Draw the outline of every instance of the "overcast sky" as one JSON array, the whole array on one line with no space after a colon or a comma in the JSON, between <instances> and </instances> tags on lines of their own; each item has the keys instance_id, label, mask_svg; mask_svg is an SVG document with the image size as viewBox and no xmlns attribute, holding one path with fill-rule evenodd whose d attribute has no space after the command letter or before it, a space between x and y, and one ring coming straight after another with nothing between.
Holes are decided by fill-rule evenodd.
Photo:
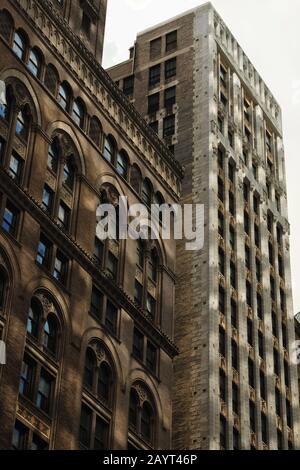
<instances>
[{"instance_id":1,"label":"overcast sky","mask_svg":"<svg viewBox=\"0 0 300 470\"><path fill-rule=\"evenodd\" d=\"M291 227L291 254L295 313L300 312L300 245L299 241L300 227L300 85L300 30L299 26L300 10L300 0L213 0L213 5L222 17L282 107L283 111L284 137L286 156L288 186L289 212ZM104 57L104 68L113 65L128 58L128 50L134 43L136 33L178 14L206 2L201 0L108 0L108 8Z\"/></svg>"}]
</instances>

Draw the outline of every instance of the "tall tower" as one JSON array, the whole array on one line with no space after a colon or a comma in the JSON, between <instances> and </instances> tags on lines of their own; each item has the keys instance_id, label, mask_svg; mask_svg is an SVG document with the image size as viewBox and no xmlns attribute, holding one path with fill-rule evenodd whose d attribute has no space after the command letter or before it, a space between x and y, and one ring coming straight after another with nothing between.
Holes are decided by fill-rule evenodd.
<instances>
[{"instance_id":1,"label":"tall tower","mask_svg":"<svg viewBox=\"0 0 300 470\"><path fill-rule=\"evenodd\" d=\"M110 69L109 73L185 168L182 203L201 203L205 205L205 245L203 251L188 253L179 242L177 254L178 279L176 291L176 310L175 335L180 354L175 363L175 382L173 396L174 423L173 444L178 449L285 449L299 447L299 402L296 365L292 363L291 356L295 336L294 327L289 250L289 230L283 140L280 108L274 97L247 56L211 4L208 3L138 34L130 59Z\"/></svg>"}]
</instances>

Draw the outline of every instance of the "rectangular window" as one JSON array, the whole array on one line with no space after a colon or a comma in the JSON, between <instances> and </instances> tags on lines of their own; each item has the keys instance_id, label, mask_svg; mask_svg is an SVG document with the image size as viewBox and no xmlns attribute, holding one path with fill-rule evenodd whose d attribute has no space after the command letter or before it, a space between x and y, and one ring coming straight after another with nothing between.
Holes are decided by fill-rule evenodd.
<instances>
[{"instance_id":1,"label":"rectangular window","mask_svg":"<svg viewBox=\"0 0 300 470\"><path fill-rule=\"evenodd\" d=\"M134 298L136 303L141 306L142 305L143 297L143 287L136 279L135 284L135 293Z\"/></svg>"},{"instance_id":2,"label":"rectangular window","mask_svg":"<svg viewBox=\"0 0 300 470\"><path fill-rule=\"evenodd\" d=\"M148 341L147 345L146 358L146 365L151 372L156 373L157 363L157 349L152 343Z\"/></svg>"},{"instance_id":3,"label":"rectangular window","mask_svg":"<svg viewBox=\"0 0 300 470\"><path fill-rule=\"evenodd\" d=\"M287 422L287 426L290 428L292 428L293 424L292 415L292 411L291 404L289 400L286 400L286 406Z\"/></svg>"},{"instance_id":4,"label":"rectangular window","mask_svg":"<svg viewBox=\"0 0 300 470\"><path fill-rule=\"evenodd\" d=\"M44 370L42 368L38 387L38 389L36 401L36 406L43 411L49 414L51 407L51 398L52 390L54 383L54 378Z\"/></svg>"},{"instance_id":5,"label":"rectangular window","mask_svg":"<svg viewBox=\"0 0 300 470\"><path fill-rule=\"evenodd\" d=\"M260 371L260 390L261 398L266 401L266 377L263 371Z\"/></svg>"},{"instance_id":6,"label":"rectangular window","mask_svg":"<svg viewBox=\"0 0 300 470\"><path fill-rule=\"evenodd\" d=\"M55 259L54 266L53 275L56 280L64 284L65 284L67 280L68 264L68 259L59 251L57 251Z\"/></svg>"},{"instance_id":7,"label":"rectangular window","mask_svg":"<svg viewBox=\"0 0 300 470\"><path fill-rule=\"evenodd\" d=\"M251 432L255 433L256 431L256 411L255 402L254 404L251 400L249 403L250 425L250 428Z\"/></svg>"},{"instance_id":8,"label":"rectangular window","mask_svg":"<svg viewBox=\"0 0 300 470\"><path fill-rule=\"evenodd\" d=\"M152 60L161 56L162 42L162 38L160 37L161 38L157 38L151 41L150 42L150 60Z\"/></svg>"},{"instance_id":9,"label":"rectangular window","mask_svg":"<svg viewBox=\"0 0 300 470\"><path fill-rule=\"evenodd\" d=\"M232 349L232 365L233 369L238 370L238 346L237 344L233 339L231 343Z\"/></svg>"},{"instance_id":10,"label":"rectangular window","mask_svg":"<svg viewBox=\"0 0 300 470\"><path fill-rule=\"evenodd\" d=\"M261 415L261 419L262 435L262 439L263 443L267 444L268 442L268 429L267 418L265 414L263 412Z\"/></svg>"},{"instance_id":11,"label":"rectangular window","mask_svg":"<svg viewBox=\"0 0 300 470\"><path fill-rule=\"evenodd\" d=\"M235 216L235 197L234 195L230 190L229 195L229 210L231 215L234 216Z\"/></svg>"},{"instance_id":12,"label":"rectangular window","mask_svg":"<svg viewBox=\"0 0 300 470\"><path fill-rule=\"evenodd\" d=\"M94 250L94 258L97 263L101 264L103 257L103 248L104 250L103 244L100 239L96 237L95 239Z\"/></svg>"},{"instance_id":13,"label":"rectangular window","mask_svg":"<svg viewBox=\"0 0 300 470\"><path fill-rule=\"evenodd\" d=\"M221 369L220 370L220 399L224 402L226 402L226 376L225 372Z\"/></svg>"},{"instance_id":14,"label":"rectangular window","mask_svg":"<svg viewBox=\"0 0 300 470\"><path fill-rule=\"evenodd\" d=\"M158 134L158 121L153 121L155 122L151 122L149 125L149 128L150 126L152 130L157 134Z\"/></svg>"},{"instance_id":15,"label":"rectangular window","mask_svg":"<svg viewBox=\"0 0 300 470\"><path fill-rule=\"evenodd\" d=\"M106 421L97 416L96 419L95 433L93 450L106 450L108 447L109 425Z\"/></svg>"},{"instance_id":16,"label":"rectangular window","mask_svg":"<svg viewBox=\"0 0 300 470\"><path fill-rule=\"evenodd\" d=\"M48 450L48 444L38 436L37 435L33 433L32 441L31 445L30 450L35 450L35 451L39 450L41 451Z\"/></svg>"},{"instance_id":17,"label":"rectangular window","mask_svg":"<svg viewBox=\"0 0 300 470\"><path fill-rule=\"evenodd\" d=\"M276 348L275 350L274 348L273 352L274 368L274 374L278 376L280 375L280 362L279 353Z\"/></svg>"},{"instance_id":18,"label":"rectangular window","mask_svg":"<svg viewBox=\"0 0 300 470\"><path fill-rule=\"evenodd\" d=\"M226 357L226 334L224 328L220 326L219 329L219 353L224 357Z\"/></svg>"},{"instance_id":19,"label":"rectangular window","mask_svg":"<svg viewBox=\"0 0 300 470\"><path fill-rule=\"evenodd\" d=\"M237 280L236 267L234 263L232 261L230 264L230 277L231 285L235 290L237 287Z\"/></svg>"},{"instance_id":20,"label":"rectangular window","mask_svg":"<svg viewBox=\"0 0 300 470\"><path fill-rule=\"evenodd\" d=\"M48 185L46 185L44 186L42 202L42 206L45 211L46 212L50 214L52 213L54 197L54 192L50 189Z\"/></svg>"},{"instance_id":21,"label":"rectangular window","mask_svg":"<svg viewBox=\"0 0 300 470\"><path fill-rule=\"evenodd\" d=\"M2 164L2 161L4 154L5 143L4 140L0 138L0 161ZM0 119L1 117L1 103L0 105Z\"/></svg>"},{"instance_id":22,"label":"rectangular window","mask_svg":"<svg viewBox=\"0 0 300 470\"><path fill-rule=\"evenodd\" d=\"M80 427L79 438L80 444L87 448L90 448L91 440L92 415L92 411L85 405L82 405L80 423Z\"/></svg>"},{"instance_id":23,"label":"rectangular window","mask_svg":"<svg viewBox=\"0 0 300 470\"><path fill-rule=\"evenodd\" d=\"M165 62L165 78L166 80L176 76L177 72L177 62L176 58L173 58Z\"/></svg>"},{"instance_id":24,"label":"rectangular window","mask_svg":"<svg viewBox=\"0 0 300 470\"><path fill-rule=\"evenodd\" d=\"M238 430L239 429L234 428L233 431L233 450L239 450L240 448L240 434Z\"/></svg>"},{"instance_id":25,"label":"rectangular window","mask_svg":"<svg viewBox=\"0 0 300 470\"><path fill-rule=\"evenodd\" d=\"M82 18L81 29L87 38L90 38L91 28L91 23L92 25L91 19L86 13L84 10L82 13Z\"/></svg>"},{"instance_id":26,"label":"rectangular window","mask_svg":"<svg viewBox=\"0 0 300 470\"><path fill-rule=\"evenodd\" d=\"M286 350L288 346L288 340L287 327L283 322L282 327L282 336L283 346Z\"/></svg>"},{"instance_id":27,"label":"rectangular window","mask_svg":"<svg viewBox=\"0 0 300 470\"><path fill-rule=\"evenodd\" d=\"M234 250L235 248L235 242L236 238L235 233L235 229L231 226L230 225L229 237L229 241L231 249Z\"/></svg>"},{"instance_id":28,"label":"rectangular window","mask_svg":"<svg viewBox=\"0 0 300 470\"><path fill-rule=\"evenodd\" d=\"M226 296L224 288L221 286L219 286L219 312L225 315L226 307Z\"/></svg>"},{"instance_id":29,"label":"rectangular window","mask_svg":"<svg viewBox=\"0 0 300 470\"><path fill-rule=\"evenodd\" d=\"M225 89L227 86L227 70L221 63L220 66L220 82Z\"/></svg>"},{"instance_id":30,"label":"rectangular window","mask_svg":"<svg viewBox=\"0 0 300 470\"><path fill-rule=\"evenodd\" d=\"M237 328L238 319L237 316L237 304L235 300L233 299L231 299L231 324L233 328Z\"/></svg>"},{"instance_id":31,"label":"rectangular window","mask_svg":"<svg viewBox=\"0 0 300 470\"><path fill-rule=\"evenodd\" d=\"M134 77L133 75L125 78L124 77L123 84L123 93L127 96L132 96L134 92Z\"/></svg>"},{"instance_id":32,"label":"rectangular window","mask_svg":"<svg viewBox=\"0 0 300 470\"><path fill-rule=\"evenodd\" d=\"M21 179L22 173L23 164L23 160L17 154L13 152L12 156L11 157L9 169L9 174L13 180L19 183Z\"/></svg>"},{"instance_id":33,"label":"rectangular window","mask_svg":"<svg viewBox=\"0 0 300 470\"><path fill-rule=\"evenodd\" d=\"M247 211L244 211L244 229L245 233L249 235L250 237L250 219L249 215Z\"/></svg>"},{"instance_id":34,"label":"rectangular window","mask_svg":"<svg viewBox=\"0 0 300 470\"><path fill-rule=\"evenodd\" d=\"M157 112L160 108L160 95L159 93L155 93L155 94L148 96L148 114L152 114Z\"/></svg>"},{"instance_id":35,"label":"rectangular window","mask_svg":"<svg viewBox=\"0 0 300 470\"><path fill-rule=\"evenodd\" d=\"M275 393L275 400L276 414L279 416L281 416L281 395L280 391L276 388Z\"/></svg>"},{"instance_id":36,"label":"rectangular window","mask_svg":"<svg viewBox=\"0 0 300 470\"><path fill-rule=\"evenodd\" d=\"M225 232L225 226L224 215L219 210L218 215L218 231L219 235L224 238Z\"/></svg>"},{"instance_id":37,"label":"rectangular window","mask_svg":"<svg viewBox=\"0 0 300 470\"><path fill-rule=\"evenodd\" d=\"M19 387L19 391L20 395L22 395L30 399L32 399L33 389L33 385L35 370L35 364L33 360L32 359L25 356L23 360L20 380Z\"/></svg>"},{"instance_id":38,"label":"rectangular window","mask_svg":"<svg viewBox=\"0 0 300 470\"><path fill-rule=\"evenodd\" d=\"M223 449L227 449L227 421L225 417L221 415L220 418L220 447Z\"/></svg>"},{"instance_id":39,"label":"rectangular window","mask_svg":"<svg viewBox=\"0 0 300 470\"><path fill-rule=\"evenodd\" d=\"M258 225L256 223L254 226L254 232L255 244L257 248L260 248L260 229Z\"/></svg>"},{"instance_id":40,"label":"rectangular window","mask_svg":"<svg viewBox=\"0 0 300 470\"><path fill-rule=\"evenodd\" d=\"M273 310L272 315L272 333L275 338L278 338L278 329L277 316L275 312Z\"/></svg>"},{"instance_id":41,"label":"rectangular window","mask_svg":"<svg viewBox=\"0 0 300 470\"><path fill-rule=\"evenodd\" d=\"M19 210L8 201L7 202L4 212L2 224L2 228L8 233L9 233L13 236L17 235L18 222L19 218Z\"/></svg>"},{"instance_id":42,"label":"rectangular window","mask_svg":"<svg viewBox=\"0 0 300 470\"><path fill-rule=\"evenodd\" d=\"M251 346L253 346L253 323L251 319L249 318L247 318L247 336L248 344Z\"/></svg>"},{"instance_id":43,"label":"rectangular window","mask_svg":"<svg viewBox=\"0 0 300 470\"><path fill-rule=\"evenodd\" d=\"M225 195L225 188L223 179L220 177L218 177L218 197L222 203L223 201L224 203Z\"/></svg>"},{"instance_id":44,"label":"rectangular window","mask_svg":"<svg viewBox=\"0 0 300 470\"><path fill-rule=\"evenodd\" d=\"M285 385L288 389L290 386L290 369L289 364L285 359L284 361L284 371Z\"/></svg>"},{"instance_id":45,"label":"rectangular window","mask_svg":"<svg viewBox=\"0 0 300 470\"><path fill-rule=\"evenodd\" d=\"M235 175L235 167L234 163L230 162L228 168L228 174L229 180L233 183L234 183Z\"/></svg>"},{"instance_id":46,"label":"rectangular window","mask_svg":"<svg viewBox=\"0 0 300 470\"><path fill-rule=\"evenodd\" d=\"M149 293L147 296L147 312L150 317L154 320L156 315L156 301Z\"/></svg>"},{"instance_id":47,"label":"rectangular window","mask_svg":"<svg viewBox=\"0 0 300 470\"><path fill-rule=\"evenodd\" d=\"M251 270L251 252L249 247L246 243L245 248L245 265L248 270Z\"/></svg>"},{"instance_id":48,"label":"rectangular window","mask_svg":"<svg viewBox=\"0 0 300 470\"><path fill-rule=\"evenodd\" d=\"M159 63L158 65L154 66L149 69L149 86L152 87L160 83L161 67Z\"/></svg>"},{"instance_id":49,"label":"rectangular window","mask_svg":"<svg viewBox=\"0 0 300 470\"><path fill-rule=\"evenodd\" d=\"M172 109L173 105L175 105L176 101L176 88L175 86L165 90L164 101L164 105L166 109Z\"/></svg>"},{"instance_id":50,"label":"rectangular window","mask_svg":"<svg viewBox=\"0 0 300 470\"><path fill-rule=\"evenodd\" d=\"M177 31L175 31L168 33L166 36L166 52L169 52L175 50L177 47Z\"/></svg>"},{"instance_id":51,"label":"rectangular window","mask_svg":"<svg viewBox=\"0 0 300 470\"><path fill-rule=\"evenodd\" d=\"M107 301L106 313L105 320L105 325L108 330L113 334L116 334L117 330L117 326L118 310L116 306L114 305L109 301Z\"/></svg>"},{"instance_id":52,"label":"rectangular window","mask_svg":"<svg viewBox=\"0 0 300 470\"><path fill-rule=\"evenodd\" d=\"M133 340L133 353L134 357L142 361L143 361L144 357L144 336L140 331L135 328L134 327Z\"/></svg>"},{"instance_id":53,"label":"rectangular window","mask_svg":"<svg viewBox=\"0 0 300 470\"><path fill-rule=\"evenodd\" d=\"M223 275L225 275L225 254L223 249L221 248L219 248L219 272Z\"/></svg>"},{"instance_id":54,"label":"rectangular window","mask_svg":"<svg viewBox=\"0 0 300 470\"><path fill-rule=\"evenodd\" d=\"M234 148L234 133L230 130L228 130L228 140L231 147Z\"/></svg>"},{"instance_id":55,"label":"rectangular window","mask_svg":"<svg viewBox=\"0 0 300 470\"><path fill-rule=\"evenodd\" d=\"M239 390L238 386L234 383L233 382L232 389L232 404L233 412L237 415L239 415L240 404L239 401Z\"/></svg>"},{"instance_id":56,"label":"rectangular window","mask_svg":"<svg viewBox=\"0 0 300 470\"><path fill-rule=\"evenodd\" d=\"M249 358L248 361L248 374L249 386L253 388L255 388L255 368L253 360Z\"/></svg>"},{"instance_id":57,"label":"rectangular window","mask_svg":"<svg viewBox=\"0 0 300 470\"><path fill-rule=\"evenodd\" d=\"M51 267L50 266L51 255L52 243L42 234L41 233L40 240L38 245L37 256L36 261L41 265L47 268Z\"/></svg>"},{"instance_id":58,"label":"rectangular window","mask_svg":"<svg viewBox=\"0 0 300 470\"><path fill-rule=\"evenodd\" d=\"M90 313L91 313L100 319L101 319L102 315L103 305L103 296L101 292L94 286L93 285L91 298Z\"/></svg>"},{"instance_id":59,"label":"rectangular window","mask_svg":"<svg viewBox=\"0 0 300 470\"><path fill-rule=\"evenodd\" d=\"M262 276L262 268L260 259L256 258L256 274L257 282L261 282Z\"/></svg>"},{"instance_id":60,"label":"rectangular window","mask_svg":"<svg viewBox=\"0 0 300 470\"><path fill-rule=\"evenodd\" d=\"M26 449L26 445L27 443L29 430L23 424L18 421L16 421L15 426L13 432L12 445L12 449L15 450L24 450Z\"/></svg>"},{"instance_id":61,"label":"rectangular window","mask_svg":"<svg viewBox=\"0 0 300 470\"><path fill-rule=\"evenodd\" d=\"M251 308L253 307L252 298L252 287L248 280L246 283L246 297L247 305Z\"/></svg>"},{"instance_id":62,"label":"rectangular window","mask_svg":"<svg viewBox=\"0 0 300 470\"><path fill-rule=\"evenodd\" d=\"M58 213L58 221L61 226L65 229L68 229L69 225L70 217L71 212L69 208L61 201L59 206Z\"/></svg>"},{"instance_id":63,"label":"rectangular window","mask_svg":"<svg viewBox=\"0 0 300 470\"><path fill-rule=\"evenodd\" d=\"M108 255L107 266L107 270L112 279L116 280L118 271L118 260L110 251Z\"/></svg>"},{"instance_id":64,"label":"rectangular window","mask_svg":"<svg viewBox=\"0 0 300 470\"><path fill-rule=\"evenodd\" d=\"M259 355L263 360L265 356L265 350L264 339L263 335L261 331L259 331L258 336Z\"/></svg>"},{"instance_id":65,"label":"rectangular window","mask_svg":"<svg viewBox=\"0 0 300 470\"><path fill-rule=\"evenodd\" d=\"M163 126L163 137L170 137L174 135L175 131L175 115L172 115L165 118L164 117Z\"/></svg>"},{"instance_id":66,"label":"rectangular window","mask_svg":"<svg viewBox=\"0 0 300 470\"><path fill-rule=\"evenodd\" d=\"M257 313L258 317L260 320L264 320L264 306L262 297L258 292L257 294Z\"/></svg>"}]
</instances>

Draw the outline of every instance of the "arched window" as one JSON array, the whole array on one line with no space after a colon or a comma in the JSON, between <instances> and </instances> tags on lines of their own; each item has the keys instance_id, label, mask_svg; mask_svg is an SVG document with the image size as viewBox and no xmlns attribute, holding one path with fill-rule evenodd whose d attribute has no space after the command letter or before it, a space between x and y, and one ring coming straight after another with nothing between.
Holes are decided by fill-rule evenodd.
<instances>
[{"instance_id":1,"label":"arched window","mask_svg":"<svg viewBox=\"0 0 300 470\"><path fill-rule=\"evenodd\" d=\"M79 127L83 128L84 124L84 106L80 99L75 99L77 100L74 100L72 112L72 117L74 121Z\"/></svg>"},{"instance_id":2,"label":"arched window","mask_svg":"<svg viewBox=\"0 0 300 470\"><path fill-rule=\"evenodd\" d=\"M130 179L130 183L133 189L140 195L142 177L140 169L135 165L133 165L131 169Z\"/></svg>"},{"instance_id":3,"label":"arched window","mask_svg":"<svg viewBox=\"0 0 300 470\"><path fill-rule=\"evenodd\" d=\"M123 151L122 151L118 153L117 158L117 173L125 179L127 179L128 171L128 158L125 152Z\"/></svg>"},{"instance_id":4,"label":"arched window","mask_svg":"<svg viewBox=\"0 0 300 470\"><path fill-rule=\"evenodd\" d=\"M154 204L159 205L157 206L161 206L166 203L165 202L163 197L158 191L154 196ZM162 224L163 219L163 211L159 212L159 220Z\"/></svg>"},{"instance_id":5,"label":"arched window","mask_svg":"<svg viewBox=\"0 0 300 470\"><path fill-rule=\"evenodd\" d=\"M48 168L49 168L55 173L57 173L58 168L59 154L59 149L57 144L55 140L49 145L48 150L48 163L47 161Z\"/></svg>"},{"instance_id":6,"label":"arched window","mask_svg":"<svg viewBox=\"0 0 300 470\"><path fill-rule=\"evenodd\" d=\"M93 116L91 119L89 129L89 136L94 143L98 146L100 145L101 131L101 126L100 122L97 117Z\"/></svg>"},{"instance_id":7,"label":"arched window","mask_svg":"<svg viewBox=\"0 0 300 470\"><path fill-rule=\"evenodd\" d=\"M20 31L16 31L14 35L13 44L13 48L12 46L13 51L19 59L23 60L25 59L26 49L26 41L24 36Z\"/></svg>"},{"instance_id":8,"label":"arched window","mask_svg":"<svg viewBox=\"0 0 300 470\"><path fill-rule=\"evenodd\" d=\"M139 398L137 393L135 389L132 388L130 394L129 415L129 425L135 430L139 429L138 428L138 419L139 409L138 411L139 405Z\"/></svg>"},{"instance_id":9,"label":"arched window","mask_svg":"<svg viewBox=\"0 0 300 470\"><path fill-rule=\"evenodd\" d=\"M41 55L39 51L35 49L31 49L29 55L28 64L28 68L32 74L36 77L40 77L41 72L42 60Z\"/></svg>"},{"instance_id":10,"label":"arched window","mask_svg":"<svg viewBox=\"0 0 300 470\"><path fill-rule=\"evenodd\" d=\"M37 339L39 334L39 325L41 317L41 311L40 307L37 302L33 299L30 306L27 323L27 333L28 333L33 337Z\"/></svg>"},{"instance_id":11,"label":"arched window","mask_svg":"<svg viewBox=\"0 0 300 470\"><path fill-rule=\"evenodd\" d=\"M68 159L64 166L63 175L63 182L69 189L73 190L74 186L75 176L75 169L73 161L70 159Z\"/></svg>"},{"instance_id":12,"label":"arched window","mask_svg":"<svg viewBox=\"0 0 300 470\"><path fill-rule=\"evenodd\" d=\"M8 281L6 273L3 269L0 269L0 310L4 309L6 297L7 281Z\"/></svg>"},{"instance_id":13,"label":"arched window","mask_svg":"<svg viewBox=\"0 0 300 470\"><path fill-rule=\"evenodd\" d=\"M141 410L141 435L146 441L151 442L153 438L153 421L154 415L153 410L149 403L148 402L144 402L144 403Z\"/></svg>"},{"instance_id":14,"label":"arched window","mask_svg":"<svg viewBox=\"0 0 300 470\"><path fill-rule=\"evenodd\" d=\"M55 96L56 96L57 91L57 87L59 79L58 73L55 68L52 64L48 64L46 68L44 82L47 89Z\"/></svg>"},{"instance_id":15,"label":"arched window","mask_svg":"<svg viewBox=\"0 0 300 470\"><path fill-rule=\"evenodd\" d=\"M111 138L110 137L106 137L105 139L104 148L104 157L108 162L113 163L114 157L115 148L114 143L113 143Z\"/></svg>"},{"instance_id":16,"label":"arched window","mask_svg":"<svg viewBox=\"0 0 300 470\"><path fill-rule=\"evenodd\" d=\"M0 81L0 119L4 119L4 120L8 121L9 117L9 110L8 103L12 102L8 99L6 86L4 81Z\"/></svg>"},{"instance_id":17,"label":"arched window","mask_svg":"<svg viewBox=\"0 0 300 470\"><path fill-rule=\"evenodd\" d=\"M69 85L65 82L63 82L60 86L59 88L58 99L59 104L62 108L63 109L67 111L69 110L71 97L71 93Z\"/></svg>"},{"instance_id":18,"label":"arched window","mask_svg":"<svg viewBox=\"0 0 300 470\"><path fill-rule=\"evenodd\" d=\"M9 43L10 43L14 27L14 23L12 17L7 11L3 10L0 13L0 35Z\"/></svg>"},{"instance_id":19,"label":"arched window","mask_svg":"<svg viewBox=\"0 0 300 470\"><path fill-rule=\"evenodd\" d=\"M95 354L92 350L88 348L86 354L84 372L84 385L90 389L94 388L93 387L94 381L94 377L96 362Z\"/></svg>"},{"instance_id":20,"label":"arched window","mask_svg":"<svg viewBox=\"0 0 300 470\"><path fill-rule=\"evenodd\" d=\"M102 400L107 403L111 403L111 398L112 378L112 374L110 366L105 362L102 362L99 369L98 378L98 385L97 389L98 397Z\"/></svg>"},{"instance_id":21,"label":"arched window","mask_svg":"<svg viewBox=\"0 0 300 470\"><path fill-rule=\"evenodd\" d=\"M57 321L54 316L49 316L46 321L44 325L44 329L43 344L44 348L53 355L55 356L57 352L58 338L58 328Z\"/></svg>"},{"instance_id":22,"label":"arched window","mask_svg":"<svg viewBox=\"0 0 300 470\"><path fill-rule=\"evenodd\" d=\"M24 107L19 113L17 117L16 126L16 134L24 140L27 140L29 132L30 124L31 119L29 111L27 107Z\"/></svg>"},{"instance_id":23,"label":"arched window","mask_svg":"<svg viewBox=\"0 0 300 470\"><path fill-rule=\"evenodd\" d=\"M152 200L152 186L148 179L145 179L142 186L142 199L145 205L149 207L151 206Z\"/></svg>"}]
</instances>

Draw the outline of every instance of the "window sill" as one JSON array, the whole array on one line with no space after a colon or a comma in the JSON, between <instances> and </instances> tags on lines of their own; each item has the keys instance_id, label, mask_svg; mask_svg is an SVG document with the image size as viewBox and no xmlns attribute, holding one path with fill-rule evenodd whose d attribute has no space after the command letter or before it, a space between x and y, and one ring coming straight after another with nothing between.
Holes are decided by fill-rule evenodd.
<instances>
[{"instance_id":1,"label":"window sill","mask_svg":"<svg viewBox=\"0 0 300 470\"><path fill-rule=\"evenodd\" d=\"M15 236L8 232L3 229L1 225L0 229L0 233L1 233L5 236L11 241L19 247L17 248L21 248L22 246L18 239L18 236Z\"/></svg>"}]
</instances>

